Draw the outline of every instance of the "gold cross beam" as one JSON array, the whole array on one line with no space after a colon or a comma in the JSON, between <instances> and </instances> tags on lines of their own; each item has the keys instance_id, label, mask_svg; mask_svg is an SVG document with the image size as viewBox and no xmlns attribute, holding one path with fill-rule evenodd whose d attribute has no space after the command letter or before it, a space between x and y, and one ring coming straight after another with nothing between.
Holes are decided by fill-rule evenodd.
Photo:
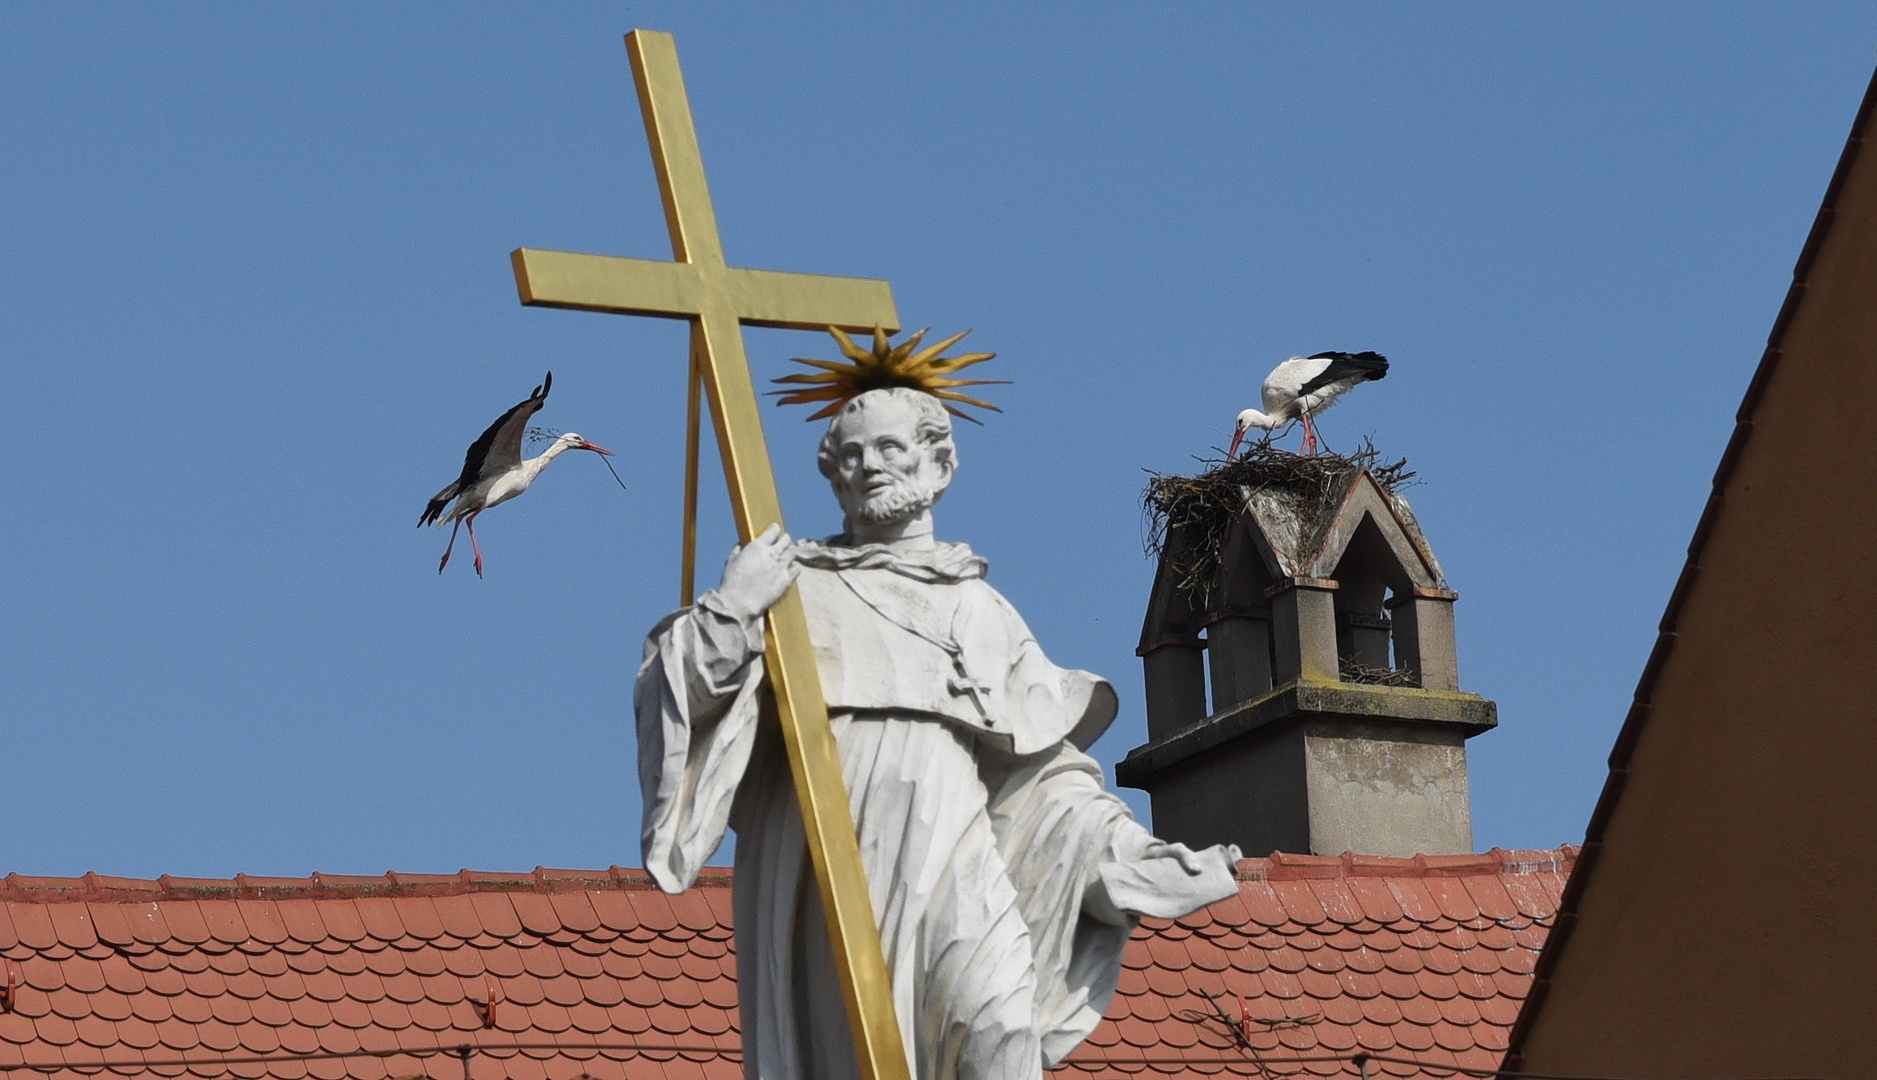
<instances>
[{"instance_id":1,"label":"gold cross beam","mask_svg":"<svg viewBox=\"0 0 1877 1080\"><path fill-rule=\"evenodd\" d=\"M741 334L742 324L818 330L833 326L856 331L899 327L888 282L731 268L725 262L672 35L638 29L625 37L671 236L675 262L520 249L511 256L523 304L685 319L691 323L691 442L689 446L684 594L688 603L695 526L696 388L701 381L708 397L739 535L745 541L783 519ZM911 1080L841 771L799 592L792 588L768 614L766 662L864 1080Z\"/></svg>"}]
</instances>

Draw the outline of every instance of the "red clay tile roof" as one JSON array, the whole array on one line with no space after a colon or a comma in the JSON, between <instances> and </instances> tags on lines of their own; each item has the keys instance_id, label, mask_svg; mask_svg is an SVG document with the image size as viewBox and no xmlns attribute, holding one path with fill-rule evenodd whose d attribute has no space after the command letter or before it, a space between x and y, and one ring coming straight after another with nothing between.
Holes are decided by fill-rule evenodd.
<instances>
[{"instance_id":1,"label":"red clay tile roof","mask_svg":"<svg viewBox=\"0 0 1877 1080\"><path fill-rule=\"evenodd\" d=\"M1146 920L1128 948L1119 987L1102 1024L1068 1060L1063 1075L1261 1073L1293 1075L1360 1075L1351 1054L1373 1054L1370 1075L1417 1076L1425 1071L1407 1061L1484 1070L1497 1069L1576 852L1567 847L1554 851L1509 851L1402 859L1278 855L1240 862L1240 894L1180 920Z\"/></svg>"},{"instance_id":2,"label":"red clay tile roof","mask_svg":"<svg viewBox=\"0 0 1877 1080\"><path fill-rule=\"evenodd\" d=\"M662 895L639 870L277 879L240 876L232 880L6 877L0 896L0 1067L63 1075L133 1074L381 1080L422 1075L461 1080L457 1046L473 1046L473 1080L737 1080L741 1075L728 871L712 870L685 896ZM1248 1050L1267 1060L1372 1051L1375 1070L1415 1074L1387 1057L1492 1068L1498 1061L1574 852L1568 849L1409 860L1280 856L1242 862L1240 895L1173 923L1155 919L1137 931L1109 1017L1058 1075L1259 1071L1221 1022L1202 1019L1208 991L1233 1018L1250 1015ZM1354 1073L1347 1060L1267 1064L1271 1072Z\"/></svg>"}]
</instances>

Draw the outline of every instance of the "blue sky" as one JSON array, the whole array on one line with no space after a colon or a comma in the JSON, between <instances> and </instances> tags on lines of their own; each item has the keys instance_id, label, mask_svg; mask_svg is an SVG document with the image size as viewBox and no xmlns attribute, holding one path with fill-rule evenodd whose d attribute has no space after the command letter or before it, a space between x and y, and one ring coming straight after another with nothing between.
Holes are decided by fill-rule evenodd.
<instances>
[{"instance_id":1,"label":"blue sky","mask_svg":"<svg viewBox=\"0 0 1877 1080\"><path fill-rule=\"evenodd\" d=\"M1174 471L1225 439L1271 364L1295 352L1376 348L1396 366L1323 419L1333 446L1368 435L1422 474L1410 496L1460 600L1461 682L1499 702L1502 727L1471 744L1476 845L1545 846L1577 840L1739 401L1877 55L1877 8L1826 2L1797 5L760 4L44 5L9 8L0 53L0 379L17 427L0 528L1 872L210 875L636 864L638 819L629 693L644 631L676 601L685 330L677 323L520 308L506 254L521 245L665 258L670 253L620 36L637 25L676 33L729 259L736 265L890 278L903 316L996 352L1003 415L960 434L962 473L940 510L940 535L975 545L1054 659L1114 678L1125 708L1096 753L1109 766L1144 738L1135 645L1149 578L1138 497L1145 470ZM481 523L490 576L434 572L444 536L411 527L473 436L552 368L556 392L539 420L615 448L628 492L580 454ZM838 526L799 413L768 415L790 525L809 536ZM829 347L808 333L749 332L759 379ZM712 580L731 539L720 482L706 475L702 577Z\"/></svg>"}]
</instances>

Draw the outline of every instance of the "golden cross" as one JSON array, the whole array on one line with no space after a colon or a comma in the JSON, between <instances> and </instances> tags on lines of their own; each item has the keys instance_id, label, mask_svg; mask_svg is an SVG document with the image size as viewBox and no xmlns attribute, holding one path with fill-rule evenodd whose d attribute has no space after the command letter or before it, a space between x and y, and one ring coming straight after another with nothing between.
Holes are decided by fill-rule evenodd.
<instances>
[{"instance_id":1,"label":"golden cross","mask_svg":"<svg viewBox=\"0 0 1877 1080\"><path fill-rule=\"evenodd\" d=\"M522 249L511 255L523 304L686 319L692 327L683 598L690 602L695 529L697 386L706 388L739 536L745 541L783 519L741 334L741 324L819 330L834 326L856 331L899 328L888 282L731 268L725 262L673 39L668 33L637 30L625 37L674 250L673 262ZM864 1080L911 1080L878 933L799 591L792 588L768 614L766 662Z\"/></svg>"}]
</instances>

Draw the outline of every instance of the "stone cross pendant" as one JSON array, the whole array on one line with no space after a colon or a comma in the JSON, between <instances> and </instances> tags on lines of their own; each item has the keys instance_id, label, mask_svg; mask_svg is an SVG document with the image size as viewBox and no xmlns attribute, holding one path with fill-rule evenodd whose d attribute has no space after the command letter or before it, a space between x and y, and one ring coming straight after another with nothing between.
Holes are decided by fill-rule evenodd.
<instances>
[{"instance_id":1,"label":"stone cross pendant","mask_svg":"<svg viewBox=\"0 0 1877 1080\"><path fill-rule=\"evenodd\" d=\"M952 652L951 657L957 675L947 680L947 691L954 696L969 696L987 724L993 723L987 704L990 686L973 678L966 668L961 652Z\"/></svg>"}]
</instances>

